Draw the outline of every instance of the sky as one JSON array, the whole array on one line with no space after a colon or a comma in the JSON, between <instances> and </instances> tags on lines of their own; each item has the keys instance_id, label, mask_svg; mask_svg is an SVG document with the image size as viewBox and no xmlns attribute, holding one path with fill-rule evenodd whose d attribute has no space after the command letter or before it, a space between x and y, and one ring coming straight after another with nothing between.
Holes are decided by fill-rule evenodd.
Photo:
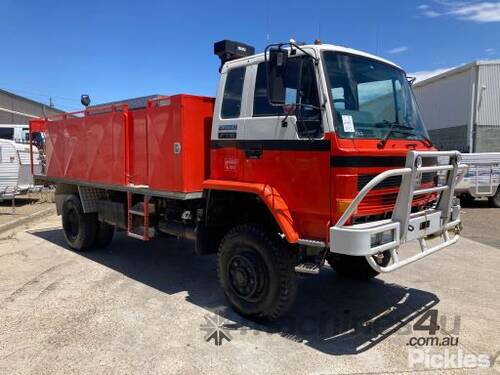
<instances>
[{"instance_id":1,"label":"sky","mask_svg":"<svg viewBox=\"0 0 500 375\"><path fill-rule=\"evenodd\" d=\"M187 93L214 96L217 85L219 60L213 53L213 42L224 39L236 40L255 46L260 53L267 44L293 39L310 43L319 38L322 42L346 46L375 54L393 61L420 79L474 60L500 59L500 1L384 0L338 0L292 1L253 0L249 2L208 0L202 1L114 1L0 0L0 32L2 42L0 62L0 88L46 103L51 99L56 107L66 110L80 110L80 94L89 94L94 104L144 95Z\"/></svg>"}]
</instances>

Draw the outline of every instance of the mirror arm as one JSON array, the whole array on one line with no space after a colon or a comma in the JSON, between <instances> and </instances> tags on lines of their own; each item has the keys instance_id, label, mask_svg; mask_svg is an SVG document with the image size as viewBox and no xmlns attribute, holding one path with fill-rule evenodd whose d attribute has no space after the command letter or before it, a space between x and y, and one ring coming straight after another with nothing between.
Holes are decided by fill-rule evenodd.
<instances>
[{"instance_id":1,"label":"mirror arm","mask_svg":"<svg viewBox=\"0 0 500 375\"><path fill-rule=\"evenodd\" d=\"M297 44L293 42L288 42L290 43L278 43L267 45L264 51L264 60L266 64L267 62L267 56L268 50L272 47L278 47L280 50L283 46L288 45L293 49L294 48L295 48L299 50L305 54L306 55L312 58L315 64L318 65L319 63L319 58L318 58L302 48Z\"/></svg>"},{"instance_id":2,"label":"mirror arm","mask_svg":"<svg viewBox=\"0 0 500 375\"><path fill-rule=\"evenodd\" d=\"M317 65L319 63L319 59L315 56L305 50L295 43L291 42L290 41L289 45L294 47L302 52L306 55L312 58L314 62Z\"/></svg>"}]
</instances>

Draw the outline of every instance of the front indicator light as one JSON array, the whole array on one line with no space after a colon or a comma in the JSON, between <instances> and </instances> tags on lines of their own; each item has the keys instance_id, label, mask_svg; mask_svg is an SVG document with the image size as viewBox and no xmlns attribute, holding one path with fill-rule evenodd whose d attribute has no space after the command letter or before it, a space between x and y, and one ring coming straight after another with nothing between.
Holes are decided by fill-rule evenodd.
<instances>
[{"instance_id":1,"label":"front indicator light","mask_svg":"<svg viewBox=\"0 0 500 375\"><path fill-rule=\"evenodd\" d=\"M346 211L352 202L354 200L350 199L336 199L336 209L337 213L341 215L342 214ZM356 213L356 209L353 213L354 214Z\"/></svg>"}]
</instances>

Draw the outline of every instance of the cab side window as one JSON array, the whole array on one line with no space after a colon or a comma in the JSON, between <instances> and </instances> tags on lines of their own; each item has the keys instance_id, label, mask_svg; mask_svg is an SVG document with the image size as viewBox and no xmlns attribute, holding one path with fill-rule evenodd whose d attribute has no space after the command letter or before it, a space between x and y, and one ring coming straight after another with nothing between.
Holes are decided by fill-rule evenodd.
<instances>
[{"instance_id":1,"label":"cab side window","mask_svg":"<svg viewBox=\"0 0 500 375\"><path fill-rule=\"evenodd\" d=\"M297 126L300 137L321 137L323 133L321 122L321 112L319 108L319 100L314 67L312 60L307 57L296 57L288 60L286 83L286 101L291 104L296 103L298 104L295 109L291 114L297 116ZM267 76L265 63L258 64L255 86L253 113L253 117L274 116L281 116L285 114L283 106L274 106L269 103L267 95Z\"/></svg>"},{"instance_id":2,"label":"cab side window","mask_svg":"<svg viewBox=\"0 0 500 375\"><path fill-rule=\"evenodd\" d=\"M235 68L228 71L225 84L221 109L221 118L236 118L240 116L243 87L245 76L246 67L242 67L240 68Z\"/></svg>"}]
</instances>

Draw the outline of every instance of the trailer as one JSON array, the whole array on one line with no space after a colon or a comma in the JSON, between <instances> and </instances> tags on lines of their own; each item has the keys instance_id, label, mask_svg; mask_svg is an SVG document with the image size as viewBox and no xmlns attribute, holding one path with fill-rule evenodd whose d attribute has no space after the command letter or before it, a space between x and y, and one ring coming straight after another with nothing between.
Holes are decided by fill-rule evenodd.
<instances>
[{"instance_id":1,"label":"trailer","mask_svg":"<svg viewBox=\"0 0 500 375\"><path fill-rule=\"evenodd\" d=\"M39 152L37 147L33 146L30 153L30 147L26 144L21 144L10 140L0 139L0 200L9 199L14 199L16 195L25 193L35 188L32 170L38 175L41 171L41 166ZM33 162L30 160L33 156Z\"/></svg>"},{"instance_id":2,"label":"trailer","mask_svg":"<svg viewBox=\"0 0 500 375\"><path fill-rule=\"evenodd\" d=\"M361 51L325 44L299 45L293 41L270 46L260 55L246 44L225 40L214 44L214 52L221 60L219 87L215 98L183 94L146 98L142 106L129 106L127 101L30 121L30 135L44 139L44 172L36 176L37 181L56 184L55 200L68 246L77 251L107 247L112 240L115 230L121 230L134 239L148 241L164 236L188 238L195 242L195 252L201 255L217 253L219 281L229 304L244 317L275 320L285 313L293 303L297 288L297 274L318 274L325 262L345 277L369 279L382 272L394 271L456 243L460 226L460 206L453 196L457 179L464 167L458 151L439 152L430 143L404 70L393 63ZM404 251L408 242L417 242L420 252L414 253ZM437 172L446 173L443 182L438 184ZM81 104L89 105L89 97L84 97ZM438 166L438 157L446 161Z\"/></svg>"},{"instance_id":3,"label":"trailer","mask_svg":"<svg viewBox=\"0 0 500 375\"><path fill-rule=\"evenodd\" d=\"M487 198L493 207L500 208L500 153L476 153L468 154L462 154L464 163L468 165L468 170L461 182L456 186L456 195L460 197L462 201L470 202L477 198Z\"/></svg>"}]
</instances>

